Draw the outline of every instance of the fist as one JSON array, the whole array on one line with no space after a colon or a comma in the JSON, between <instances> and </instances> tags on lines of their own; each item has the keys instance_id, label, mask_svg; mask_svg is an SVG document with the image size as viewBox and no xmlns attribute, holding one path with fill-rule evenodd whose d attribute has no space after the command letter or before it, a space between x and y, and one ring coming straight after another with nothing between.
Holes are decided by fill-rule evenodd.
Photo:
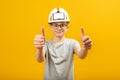
<instances>
[{"instance_id":1,"label":"fist","mask_svg":"<svg viewBox=\"0 0 120 80\"><path fill-rule=\"evenodd\" d=\"M42 31L41 35L36 35L34 39L34 44L37 49L42 49L44 47L45 43L45 37L44 28L42 28L41 33Z\"/></svg>"},{"instance_id":2,"label":"fist","mask_svg":"<svg viewBox=\"0 0 120 80\"><path fill-rule=\"evenodd\" d=\"M88 37L90 36L84 36L84 31L82 27L81 29L81 34L82 40L83 48L90 49L92 46L92 40Z\"/></svg>"}]
</instances>

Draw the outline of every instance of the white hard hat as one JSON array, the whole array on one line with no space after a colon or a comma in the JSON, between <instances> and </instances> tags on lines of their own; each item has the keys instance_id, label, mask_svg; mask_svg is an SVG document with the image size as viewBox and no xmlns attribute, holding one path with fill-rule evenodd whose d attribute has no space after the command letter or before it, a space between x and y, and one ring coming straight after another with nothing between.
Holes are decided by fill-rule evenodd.
<instances>
[{"instance_id":1,"label":"white hard hat","mask_svg":"<svg viewBox=\"0 0 120 80\"><path fill-rule=\"evenodd\" d=\"M62 8L56 8L52 10L49 15L48 19L48 23L57 22L70 22L69 16L67 12Z\"/></svg>"}]
</instances>

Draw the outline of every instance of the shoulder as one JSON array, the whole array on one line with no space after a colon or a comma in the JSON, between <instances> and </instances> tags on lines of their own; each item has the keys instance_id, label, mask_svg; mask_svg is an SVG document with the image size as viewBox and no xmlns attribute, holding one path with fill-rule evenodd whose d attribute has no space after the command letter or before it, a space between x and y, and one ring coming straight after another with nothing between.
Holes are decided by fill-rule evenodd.
<instances>
[{"instance_id":1,"label":"shoulder","mask_svg":"<svg viewBox=\"0 0 120 80\"><path fill-rule=\"evenodd\" d=\"M70 42L75 43L73 42L77 42L79 41L71 38L66 38L66 42Z\"/></svg>"},{"instance_id":2,"label":"shoulder","mask_svg":"<svg viewBox=\"0 0 120 80\"><path fill-rule=\"evenodd\" d=\"M45 45L49 45L52 44L52 40L48 39L50 40L46 40L45 43Z\"/></svg>"},{"instance_id":3,"label":"shoulder","mask_svg":"<svg viewBox=\"0 0 120 80\"><path fill-rule=\"evenodd\" d=\"M80 46L79 41L74 39L67 38L66 42L67 42L73 46Z\"/></svg>"}]
</instances>

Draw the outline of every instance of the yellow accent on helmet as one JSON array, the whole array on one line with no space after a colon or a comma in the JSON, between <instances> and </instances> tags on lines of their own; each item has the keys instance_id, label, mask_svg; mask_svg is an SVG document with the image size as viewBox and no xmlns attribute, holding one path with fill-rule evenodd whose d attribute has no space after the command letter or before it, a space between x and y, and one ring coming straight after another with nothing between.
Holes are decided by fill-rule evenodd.
<instances>
[{"instance_id":1,"label":"yellow accent on helmet","mask_svg":"<svg viewBox=\"0 0 120 80\"><path fill-rule=\"evenodd\" d=\"M62 8L54 8L50 13L48 19L48 23L57 22L70 22L69 16L67 12L68 11L66 11Z\"/></svg>"}]
</instances>

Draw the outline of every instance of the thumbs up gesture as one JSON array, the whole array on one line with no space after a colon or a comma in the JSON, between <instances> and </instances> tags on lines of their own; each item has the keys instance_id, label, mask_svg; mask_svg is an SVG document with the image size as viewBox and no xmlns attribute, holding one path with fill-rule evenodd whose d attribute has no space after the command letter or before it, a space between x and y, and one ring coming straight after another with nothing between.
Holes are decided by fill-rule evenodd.
<instances>
[{"instance_id":1,"label":"thumbs up gesture","mask_svg":"<svg viewBox=\"0 0 120 80\"><path fill-rule=\"evenodd\" d=\"M92 45L92 40L88 37L90 36L86 36L85 37L84 32L83 28L80 29L81 35L82 40L83 48L90 49Z\"/></svg>"},{"instance_id":2,"label":"thumbs up gesture","mask_svg":"<svg viewBox=\"0 0 120 80\"><path fill-rule=\"evenodd\" d=\"M44 47L45 41L45 35L44 28L42 28L41 31L41 35L36 35L34 39L34 44L37 49L42 49Z\"/></svg>"}]
</instances>

